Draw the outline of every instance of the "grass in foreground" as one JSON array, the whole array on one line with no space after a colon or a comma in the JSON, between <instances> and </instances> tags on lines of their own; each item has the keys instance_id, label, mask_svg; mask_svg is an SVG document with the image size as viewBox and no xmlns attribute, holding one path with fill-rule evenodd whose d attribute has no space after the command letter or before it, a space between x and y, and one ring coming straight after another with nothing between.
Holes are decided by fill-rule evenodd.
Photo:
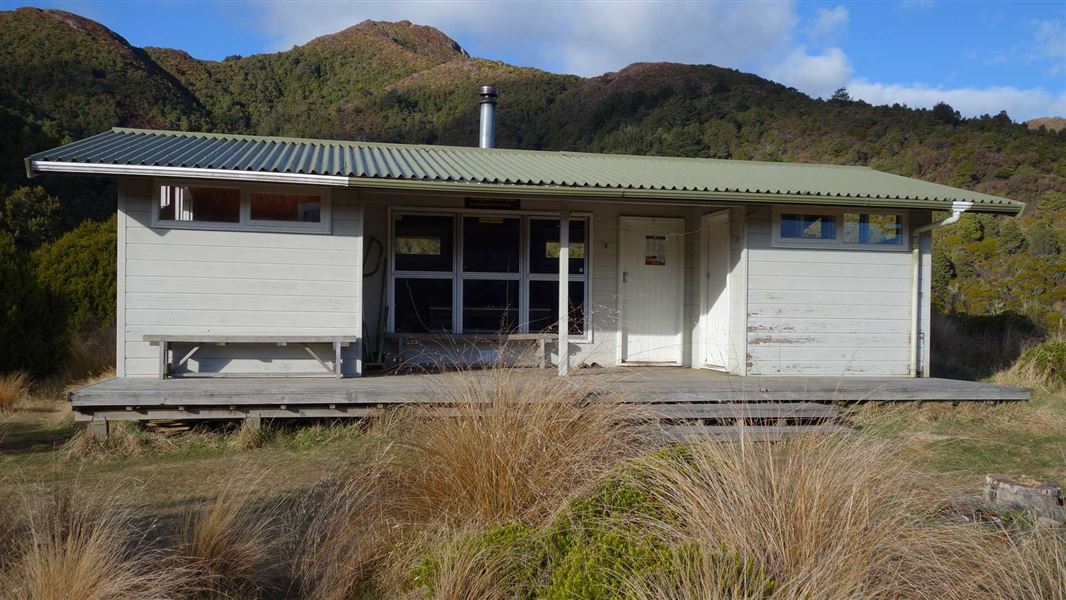
<instances>
[{"instance_id":1,"label":"grass in foreground","mask_svg":"<svg viewBox=\"0 0 1066 600\"><path fill-rule=\"evenodd\" d=\"M943 514L957 492L974 492L986 472L1013 471L1062 480L1066 473L1066 397L1040 393L1030 405L926 405L899 413L871 407L856 417L865 426L860 435L803 437L780 444L701 442L659 451L635 443L619 425L623 412L609 399L589 399L580 382L501 371L486 386L462 378L434 393L451 404L448 409L408 410L368 429L342 424L265 430L193 431L172 438L131 427L127 433L138 442L118 441L82 450L24 452L25 444L2 446L0 500L19 509L0 514L0 538L22 540L0 544L4 589L22 590L21 597L51 598L78 589L101 589L99 581L131 582L113 597L502 598L670 599L1045 598L1061 600L1066 577L1066 541L1057 530L1031 530L1020 520L1008 526L956 522ZM77 510L40 507L38 499L71 495L78 495ZM143 579L137 559L150 556L156 572ZM44 413L22 413L24 423L55 418ZM139 480L135 493L116 496L113 490ZM153 596L140 593L145 581L155 586ZM90 566L79 558L98 557Z\"/></svg>"}]
</instances>

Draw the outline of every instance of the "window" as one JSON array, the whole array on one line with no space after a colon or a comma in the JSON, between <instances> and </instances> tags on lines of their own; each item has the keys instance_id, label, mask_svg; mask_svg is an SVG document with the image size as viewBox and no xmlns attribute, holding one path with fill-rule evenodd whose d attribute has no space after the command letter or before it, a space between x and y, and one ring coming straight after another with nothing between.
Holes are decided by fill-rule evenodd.
<instances>
[{"instance_id":1,"label":"window","mask_svg":"<svg viewBox=\"0 0 1066 600\"><path fill-rule=\"evenodd\" d=\"M550 216L507 213L470 212L462 213L396 212L392 219L392 318L394 331L400 333L456 332L481 334L556 331L558 324L558 300L559 220ZM572 334L580 336L586 332L587 262L585 249L588 232L588 219L582 216L570 218L570 295L569 328Z\"/></svg>"},{"instance_id":2,"label":"window","mask_svg":"<svg viewBox=\"0 0 1066 600\"><path fill-rule=\"evenodd\" d=\"M817 215L807 214L785 213L780 215L780 237L788 239L836 239L836 216L821 214Z\"/></svg>"},{"instance_id":3,"label":"window","mask_svg":"<svg viewBox=\"0 0 1066 600\"><path fill-rule=\"evenodd\" d=\"M252 221L273 221L306 222L317 223L321 221L321 196L311 195L285 193L253 192L250 195L250 217Z\"/></svg>"},{"instance_id":4,"label":"window","mask_svg":"<svg viewBox=\"0 0 1066 600\"><path fill-rule=\"evenodd\" d=\"M396 312L395 323L397 332L411 333L430 332L452 332L453 295L451 279L399 278L395 280Z\"/></svg>"},{"instance_id":5,"label":"window","mask_svg":"<svg viewBox=\"0 0 1066 600\"><path fill-rule=\"evenodd\" d=\"M469 279L463 281L463 293L462 320L464 333L480 333L513 332L517 331L519 322L519 281Z\"/></svg>"},{"instance_id":6,"label":"window","mask_svg":"<svg viewBox=\"0 0 1066 600\"><path fill-rule=\"evenodd\" d=\"M417 271L452 272L454 268L453 253L454 219L450 216L422 215L402 215L396 220L394 233L395 267L397 271Z\"/></svg>"},{"instance_id":7,"label":"window","mask_svg":"<svg viewBox=\"0 0 1066 600\"><path fill-rule=\"evenodd\" d=\"M557 219L530 218L530 273L558 273L559 267L558 263L560 247L560 225ZM571 275L585 273L585 234L586 222L582 220L571 220L569 231L569 254L570 258L569 271Z\"/></svg>"},{"instance_id":8,"label":"window","mask_svg":"<svg viewBox=\"0 0 1066 600\"><path fill-rule=\"evenodd\" d=\"M903 220L901 215L890 213L857 213L845 212L844 217L844 244L870 244L903 246Z\"/></svg>"},{"instance_id":9,"label":"window","mask_svg":"<svg viewBox=\"0 0 1066 600\"><path fill-rule=\"evenodd\" d=\"M863 210L828 208L819 208L801 211L782 207L773 207L773 245L777 247L810 247L867 249L872 250L906 250L906 213L875 210Z\"/></svg>"},{"instance_id":10,"label":"window","mask_svg":"<svg viewBox=\"0 0 1066 600\"><path fill-rule=\"evenodd\" d=\"M161 191L159 203L159 219L183 222L203 222L236 223L240 221L240 188L185 186L164 186Z\"/></svg>"},{"instance_id":11,"label":"window","mask_svg":"<svg viewBox=\"0 0 1066 600\"><path fill-rule=\"evenodd\" d=\"M558 332L558 326L559 291L558 281L536 280L530 281L529 294L529 332ZM585 287L584 282L571 281L569 287L569 333L581 336L584 330L584 309Z\"/></svg>"},{"instance_id":12,"label":"window","mask_svg":"<svg viewBox=\"0 0 1066 600\"><path fill-rule=\"evenodd\" d=\"M193 183L168 183L157 186L157 199L153 216L153 226L176 228L279 231L330 233L330 217L328 192L314 188L297 189L293 186L280 186L273 188L232 185L201 185Z\"/></svg>"}]
</instances>

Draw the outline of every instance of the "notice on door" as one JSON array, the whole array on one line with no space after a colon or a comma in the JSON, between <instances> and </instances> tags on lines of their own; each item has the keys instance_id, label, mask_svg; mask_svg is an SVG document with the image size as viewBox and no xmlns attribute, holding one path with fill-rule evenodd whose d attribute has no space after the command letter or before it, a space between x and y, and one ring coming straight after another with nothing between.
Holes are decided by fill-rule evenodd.
<instances>
[{"instance_id":1,"label":"notice on door","mask_svg":"<svg viewBox=\"0 0 1066 600\"><path fill-rule=\"evenodd\" d=\"M644 265L666 266L667 241L666 236L660 235L645 235L645 252Z\"/></svg>"}]
</instances>

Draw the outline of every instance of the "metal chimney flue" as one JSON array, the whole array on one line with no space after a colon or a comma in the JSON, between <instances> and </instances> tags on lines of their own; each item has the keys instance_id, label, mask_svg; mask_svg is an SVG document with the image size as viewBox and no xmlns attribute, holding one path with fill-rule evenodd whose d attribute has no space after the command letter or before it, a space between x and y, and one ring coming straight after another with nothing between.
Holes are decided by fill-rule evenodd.
<instances>
[{"instance_id":1,"label":"metal chimney flue","mask_svg":"<svg viewBox=\"0 0 1066 600\"><path fill-rule=\"evenodd\" d=\"M495 147L495 117L497 98L498 95L496 87L491 85L484 85L479 87L480 101L480 120L479 143L479 148L491 148Z\"/></svg>"}]
</instances>

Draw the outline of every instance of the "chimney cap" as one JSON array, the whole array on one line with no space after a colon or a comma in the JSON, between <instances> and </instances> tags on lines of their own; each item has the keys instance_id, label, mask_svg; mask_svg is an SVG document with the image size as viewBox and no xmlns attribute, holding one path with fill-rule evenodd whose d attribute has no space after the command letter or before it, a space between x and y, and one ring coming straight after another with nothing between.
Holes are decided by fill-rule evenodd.
<instances>
[{"instance_id":1,"label":"chimney cap","mask_svg":"<svg viewBox=\"0 0 1066 600\"><path fill-rule=\"evenodd\" d=\"M496 86L492 85L483 85L479 87L479 94L484 97L496 98L498 95Z\"/></svg>"}]
</instances>

